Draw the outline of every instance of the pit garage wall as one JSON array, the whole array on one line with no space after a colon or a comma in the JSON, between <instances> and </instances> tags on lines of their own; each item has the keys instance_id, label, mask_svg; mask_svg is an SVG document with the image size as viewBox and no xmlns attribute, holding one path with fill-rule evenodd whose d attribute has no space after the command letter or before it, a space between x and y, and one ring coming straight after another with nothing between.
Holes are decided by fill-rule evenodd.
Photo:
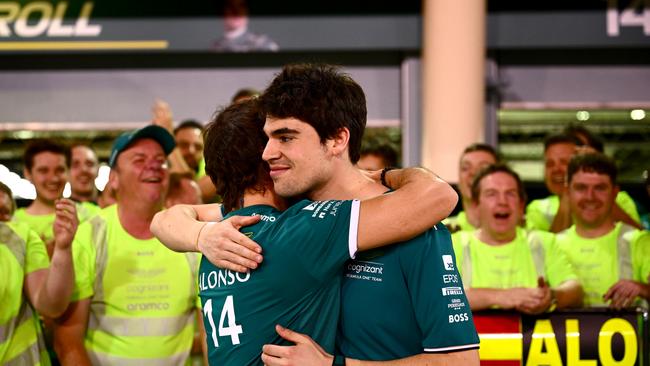
<instances>
[{"instance_id":1,"label":"pit garage wall","mask_svg":"<svg viewBox=\"0 0 650 366\"><path fill-rule=\"evenodd\" d=\"M111 128L111 124L120 128L141 125L151 118L150 110L156 98L163 99L171 105L176 120L191 118L206 122L216 109L228 104L234 93L240 88L249 87L263 90L280 68L228 68L221 69L100 70L84 71L12 71L0 72L0 108L3 112L0 118L0 129L50 129L54 126L59 129L74 128L78 129ZM390 67L351 67L344 69L363 87L367 98L369 126L398 126L400 113L400 66Z\"/></svg>"}]
</instances>

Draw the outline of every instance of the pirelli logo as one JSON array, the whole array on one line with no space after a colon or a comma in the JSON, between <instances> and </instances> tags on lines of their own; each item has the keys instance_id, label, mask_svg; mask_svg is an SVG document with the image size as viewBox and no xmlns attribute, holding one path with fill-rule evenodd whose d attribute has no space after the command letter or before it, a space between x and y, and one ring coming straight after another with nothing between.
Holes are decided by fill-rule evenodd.
<instances>
[{"instance_id":1,"label":"pirelli logo","mask_svg":"<svg viewBox=\"0 0 650 366\"><path fill-rule=\"evenodd\" d=\"M443 296L447 296L462 295L463 293L462 288L460 287L445 287L443 288L442 289L442 294Z\"/></svg>"}]
</instances>

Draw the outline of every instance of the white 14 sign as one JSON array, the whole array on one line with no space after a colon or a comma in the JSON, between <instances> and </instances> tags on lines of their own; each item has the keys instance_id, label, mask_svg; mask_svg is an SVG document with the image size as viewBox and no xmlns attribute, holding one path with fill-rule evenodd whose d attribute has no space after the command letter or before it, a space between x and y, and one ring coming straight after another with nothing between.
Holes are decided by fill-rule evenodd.
<instances>
[{"instance_id":1,"label":"white 14 sign","mask_svg":"<svg viewBox=\"0 0 650 366\"><path fill-rule=\"evenodd\" d=\"M650 36L650 0L632 0L627 8L620 12L618 9L618 0L608 0L607 17L607 34L612 37L620 35L620 27L643 27L644 36Z\"/></svg>"},{"instance_id":2,"label":"white 14 sign","mask_svg":"<svg viewBox=\"0 0 650 366\"><path fill-rule=\"evenodd\" d=\"M243 333L242 326L236 324L236 318L234 308L233 295L227 295L225 302L220 314L218 332L218 336L223 337L230 336L232 344L236 345L240 344L239 334ZM214 321L213 314L213 304L212 299L208 299L205 303L203 308L203 312L209 323L212 331L210 332L213 343L215 347L219 347L217 336L217 328ZM224 324L227 317L227 326L224 326Z\"/></svg>"}]
</instances>

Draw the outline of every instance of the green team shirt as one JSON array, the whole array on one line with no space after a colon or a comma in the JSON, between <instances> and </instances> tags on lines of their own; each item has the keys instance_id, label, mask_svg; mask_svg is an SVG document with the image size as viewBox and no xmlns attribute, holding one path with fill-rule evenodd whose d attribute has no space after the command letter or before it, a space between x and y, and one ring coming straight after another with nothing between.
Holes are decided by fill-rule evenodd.
<instances>
[{"instance_id":1,"label":"green team shirt","mask_svg":"<svg viewBox=\"0 0 650 366\"><path fill-rule=\"evenodd\" d=\"M556 195L552 195L545 198L531 201L526 208L526 227L530 229L549 231L554 218L558 211L559 207L559 197ZM633 219L637 222L640 222L640 217L633 200L626 191L620 191L615 200L622 210L628 214Z\"/></svg>"},{"instance_id":2,"label":"green team shirt","mask_svg":"<svg viewBox=\"0 0 650 366\"><path fill-rule=\"evenodd\" d=\"M248 216L261 214L262 220L258 223L240 230L263 247L264 261L257 269L243 274L217 268L206 259L202 259L199 274L199 283L209 355L210 365L262 365L261 354L263 344L290 345L275 332L275 325L280 324L293 330L308 334L328 352L333 353L337 322L340 310L340 289L343 265L356 251L357 230L359 201L312 201L302 200L284 212L280 212L269 206L257 205L248 207L229 213L226 217L234 215Z\"/></svg>"},{"instance_id":3,"label":"green team shirt","mask_svg":"<svg viewBox=\"0 0 650 366\"><path fill-rule=\"evenodd\" d=\"M433 228L409 241L360 253L346 264L342 292L342 307L337 344L343 355L357 359L379 361L397 359L423 353L444 353L478 348L479 340L473 321L472 315L455 262L450 234L444 225L440 223Z\"/></svg>"},{"instance_id":4,"label":"green team shirt","mask_svg":"<svg viewBox=\"0 0 650 366\"><path fill-rule=\"evenodd\" d=\"M24 291L24 281L26 276L38 270L49 268L49 260L44 243L35 232L27 224L11 222L5 223L0 221L0 351L0 365L16 361L20 364L41 365L50 365L41 334L38 316L29 303Z\"/></svg>"},{"instance_id":5,"label":"green team shirt","mask_svg":"<svg viewBox=\"0 0 650 366\"><path fill-rule=\"evenodd\" d=\"M577 275L585 290L584 306L597 306L606 305L602 297L620 278L619 255L618 244L619 238L623 232L622 238L629 243L629 251L631 259L632 279L647 284L650 273L650 232L637 230L625 224L618 222L610 232L600 237L591 239L579 236L576 231L575 225L557 235L557 241L560 249L564 251L575 269Z\"/></svg>"},{"instance_id":6,"label":"green team shirt","mask_svg":"<svg viewBox=\"0 0 650 366\"><path fill-rule=\"evenodd\" d=\"M26 208L20 208L15 211L13 221L26 223L45 241L52 239L54 237L53 228L53 224L55 219L55 215L54 213L43 215L34 215L27 213ZM76 203L77 215L80 223L85 221L96 214L100 211L99 207L87 202L82 203Z\"/></svg>"},{"instance_id":7,"label":"green team shirt","mask_svg":"<svg viewBox=\"0 0 650 366\"><path fill-rule=\"evenodd\" d=\"M459 229L455 231L473 231L477 229L468 221L465 211L461 211L455 216L449 217L443 221L443 225L444 224L453 229Z\"/></svg>"},{"instance_id":8,"label":"green team shirt","mask_svg":"<svg viewBox=\"0 0 650 366\"><path fill-rule=\"evenodd\" d=\"M538 286L537 277L542 274L551 287L556 287L565 281L578 278L575 273L566 256L559 248L552 233L540 231L528 232L521 228L517 228L515 237L513 241L498 246L487 244L476 237L475 232L469 233L458 232L452 235L454 249L460 272L466 285L472 288L493 288L504 289L518 287L534 288ZM538 273L535 263L534 255L540 255L540 261L543 265L543 273ZM531 245L541 245L541 251L531 249Z\"/></svg>"},{"instance_id":9,"label":"green team shirt","mask_svg":"<svg viewBox=\"0 0 650 366\"><path fill-rule=\"evenodd\" d=\"M194 322L196 311L198 256L194 253L179 253L169 250L155 238L143 240L135 238L125 231L119 220L118 205L112 205L101 210L99 214L79 226L73 244L73 258L76 270L74 300L90 298L90 314L85 341L85 345L93 364L146 365L183 365L189 358L194 332Z\"/></svg>"}]
</instances>

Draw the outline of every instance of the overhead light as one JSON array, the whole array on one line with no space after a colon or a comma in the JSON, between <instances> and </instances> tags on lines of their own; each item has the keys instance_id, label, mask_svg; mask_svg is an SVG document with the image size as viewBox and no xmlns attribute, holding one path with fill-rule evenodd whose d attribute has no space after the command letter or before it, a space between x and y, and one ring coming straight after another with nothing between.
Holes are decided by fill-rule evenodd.
<instances>
[{"instance_id":1,"label":"overhead light","mask_svg":"<svg viewBox=\"0 0 650 366\"><path fill-rule=\"evenodd\" d=\"M634 120L641 120L645 118L646 116L646 114L644 110L640 109L633 109L635 110L631 110L630 115L631 119Z\"/></svg>"},{"instance_id":2,"label":"overhead light","mask_svg":"<svg viewBox=\"0 0 650 366\"><path fill-rule=\"evenodd\" d=\"M590 115L588 111L578 111L577 113L576 111L576 116L577 120L582 121L587 121L590 117Z\"/></svg>"}]
</instances>

